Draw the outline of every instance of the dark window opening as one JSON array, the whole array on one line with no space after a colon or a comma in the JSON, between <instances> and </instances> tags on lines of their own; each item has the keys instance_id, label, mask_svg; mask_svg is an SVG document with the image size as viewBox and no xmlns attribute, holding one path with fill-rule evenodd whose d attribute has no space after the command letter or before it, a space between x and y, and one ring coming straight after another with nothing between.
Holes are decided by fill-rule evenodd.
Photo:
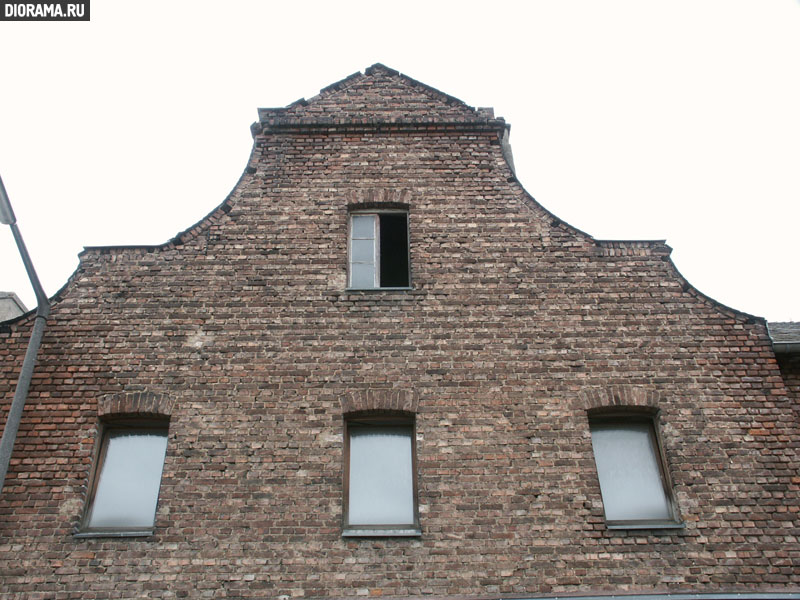
<instances>
[{"instance_id":1,"label":"dark window opening","mask_svg":"<svg viewBox=\"0 0 800 600\"><path fill-rule=\"evenodd\" d=\"M379 215L380 237L380 287L408 287L409 283L408 236L407 215L402 213L388 213Z\"/></svg>"}]
</instances>

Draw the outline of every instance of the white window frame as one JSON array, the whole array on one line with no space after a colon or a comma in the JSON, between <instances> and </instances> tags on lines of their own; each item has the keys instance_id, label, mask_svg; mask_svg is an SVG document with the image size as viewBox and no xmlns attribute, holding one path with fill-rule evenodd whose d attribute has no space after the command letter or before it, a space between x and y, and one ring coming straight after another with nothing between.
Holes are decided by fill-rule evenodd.
<instances>
[{"instance_id":1,"label":"white window frame","mask_svg":"<svg viewBox=\"0 0 800 600\"><path fill-rule=\"evenodd\" d=\"M353 210L348 213L348 242L347 246L348 256L348 271L347 275L348 289L357 290L404 290L411 289L410 227L409 211L405 209L395 208L385 209L365 209ZM385 214L404 214L406 218L406 230L407 274L408 286L380 286L381 276L380 267L381 261L380 244L380 217ZM360 262L356 263L353 259L353 241L358 240L369 239L371 238L354 238L353 233L353 218L360 216L373 216L373 263ZM353 285L353 264L373 264L373 281L371 287L361 287Z\"/></svg>"}]
</instances>

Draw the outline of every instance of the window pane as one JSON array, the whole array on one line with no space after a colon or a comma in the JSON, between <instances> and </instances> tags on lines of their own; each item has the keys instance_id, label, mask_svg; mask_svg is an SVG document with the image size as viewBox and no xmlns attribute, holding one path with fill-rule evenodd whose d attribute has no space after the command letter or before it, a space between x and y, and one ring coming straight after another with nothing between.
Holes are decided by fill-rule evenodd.
<instances>
[{"instance_id":1,"label":"window pane","mask_svg":"<svg viewBox=\"0 0 800 600\"><path fill-rule=\"evenodd\" d=\"M406 213L389 213L380 215L380 287L407 287L409 283L408 220Z\"/></svg>"},{"instance_id":2,"label":"window pane","mask_svg":"<svg viewBox=\"0 0 800 600\"><path fill-rule=\"evenodd\" d=\"M412 427L388 427L354 427L350 429L349 525L406 525L414 523L414 507L412 465Z\"/></svg>"},{"instance_id":3,"label":"window pane","mask_svg":"<svg viewBox=\"0 0 800 600\"><path fill-rule=\"evenodd\" d=\"M160 483L166 450L167 432L140 432L125 430L111 430L106 435L106 452L96 486L96 490L88 521L88 528L149 528L153 526Z\"/></svg>"},{"instance_id":4,"label":"window pane","mask_svg":"<svg viewBox=\"0 0 800 600\"><path fill-rule=\"evenodd\" d=\"M375 235L375 221L376 215L352 215L351 236L354 239L374 239Z\"/></svg>"},{"instance_id":5,"label":"window pane","mask_svg":"<svg viewBox=\"0 0 800 600\"><path fill-rule=\"evenodd\" d=\"M351 266L351 282L350 284L352 288L371 288L375 287L374 279L375 277L375 269L373 264L353 263Z\"/></svg>"},{"instance_id":6,"label":"window pane","mask_svg":"<svg viewBox=\"0 0 800 600\"><path fill-rule=\"evenodd\" d=\"M351 262L370 263L374 263L374 240L369 240L353 239L351 247Z\"/></svg>"},{"instance_id":7,"label":"window pane","mask_svg":"<svg viewBox=\"0 0 800 600\"><path fill-rule=\"evenodd\" d=\"M610 521L619 520L668 520L672 518L668 499L665 494L660 474L659 457L653 442L651 423L595 423L591 425L592 442L606 518Z\"/></svg>"}]
</instances>

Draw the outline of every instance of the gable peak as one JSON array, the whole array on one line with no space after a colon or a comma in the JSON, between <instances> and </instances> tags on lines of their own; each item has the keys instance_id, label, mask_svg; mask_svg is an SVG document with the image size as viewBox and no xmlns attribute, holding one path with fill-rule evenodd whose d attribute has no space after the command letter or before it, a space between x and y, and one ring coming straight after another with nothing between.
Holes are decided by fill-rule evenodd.
<instances>
[{"instance_id":1,"label":"gable peak","mask_svg":"<svg viewBox=\"0 0 800 600\"><path fill-rule=\"evenodd\" d=\"M493 128L504 127L506 123L501 119L495 119L491 108L473 108L461 100L431 87L381 63L375 63L361 72L354 73L321 89L317 95L307 100L302 98L283 108L259 109L259 121L254 127L254 134L268 128L293 126L373 124L452 123L489 125Z\"/></svg>"}]
</instances>

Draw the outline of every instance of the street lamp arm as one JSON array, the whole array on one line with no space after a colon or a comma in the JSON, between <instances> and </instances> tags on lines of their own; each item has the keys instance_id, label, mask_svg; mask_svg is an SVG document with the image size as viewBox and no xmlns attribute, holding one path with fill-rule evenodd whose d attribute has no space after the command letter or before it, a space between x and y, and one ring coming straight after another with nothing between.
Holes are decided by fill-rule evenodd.
<instances>
[{"instance_id":1,"label":"street lamp arm","mask_svg":"<svg viewBox=\"0 0 800 600\"><path fill-rule=\"evenodd\" d=\"M37 312L12 402L0 442L0 495L3 488L20 422L27 397L38 353L50 311L50 303L41 285L16 222L15 216L1 178L0 179L0 222L9 225L21 256L37 299Z\"/></svg>"},{"instance_id":2,"label":"street lamp arm","mask_svg":"<svg viewBox=\"0 0 800 600\"><path fill-rule=\"evenodd\" d=\"M49 300L42 287L26 247L20 231L16 223L11 223L10 227L31 284L34 290L37 301L37 314L45 317L49 316L50 310L50 305Z\"/></svg>"},{"instance_id":3,"label":"street lamp arm","mask_svg":"<svg viewBox=\"0 0 800 600\"><path fill-rule=\"evenodd\" d=\"M1 177L0 178L0 223L8 225L12 225L17 222Z\"/></svg>"}]
</instances>

